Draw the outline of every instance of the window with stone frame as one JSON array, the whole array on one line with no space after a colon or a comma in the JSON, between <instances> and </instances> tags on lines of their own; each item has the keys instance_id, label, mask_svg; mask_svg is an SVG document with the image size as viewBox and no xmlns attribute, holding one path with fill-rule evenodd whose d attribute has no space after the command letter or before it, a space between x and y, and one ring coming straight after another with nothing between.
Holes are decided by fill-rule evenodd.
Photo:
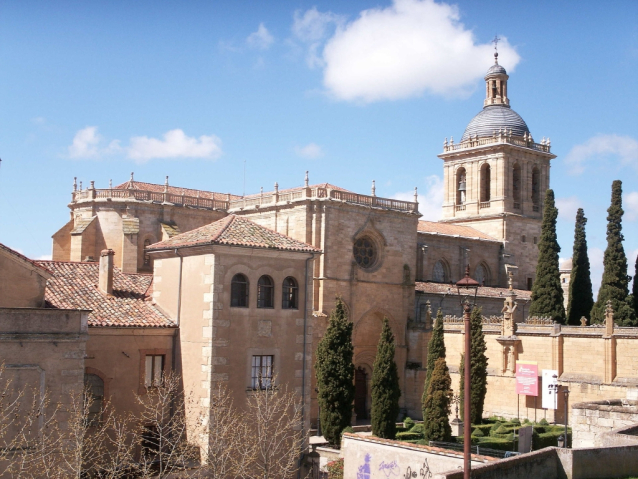
<instances>
[{"instance_id":1,"label":"window with stone frame","mask_svg":"<svg viewBox=\"0 0 638 479\"><path fill-rule=\"evenodd\" d=\"M231 307L248 307L249 301L249 283L248 278L243 274L239 273L234 275L231 281Z\"/></svg>"},{"instance_id":2,"label":"window with stone frame","mask_svg":"<svg viewBox=\"0 0 638 479\"><path fill-rule=\"evenodd\" d=\"M481 263L476 267L474 275L474 279L482 286L489 285L489 273L487 267Z\"/></svg>"},{"instance_id":3,"label":"window with stone frame","mask_svg":"<svg viewBox=\"0 0 638 479\"><path fill-rule=\"evenodd\" d=\"M274 355L252 355L251 376L251 387L254 389L266 389L272 386L273 373Z\"/></svg>"},{"instance_id":4,"label":"window with stone frame","mask_svg":"<svg viewBox=\"0 0 638 479\"><path fill-rule=\"evenodd\" d=\"M145 378L144 383L147 388L160 386L162 382L162 378L164 367L164 355L145 355Z\"/></svg>"},{"instance_id":5,"label":"window with stone frame","mask_svg":"<svg viewBox=\"0 0 638 479\"><path fill-rule=\"evenodd\" d=\"M480 202L489 202L491 198L491 168L489 163L484 163L481 167L480 174L481 188L480 195Z\"/></svg>"},{"instance_id":6,"label":"window with stone frame","mask_svg":"<svg viewBox=\"0 0 638 479\"><path fill-rule=\"evenodd\" d=\"M274 308L274 283L271 277L267 275L264 275L259 278L258 282L257 295L257 308Z\"/></svg>"},{"instance_id":7,"label":"window with stone frame","mask_svg":"<svg viewBox=\"0 0 638 479\"><path fill-rule=\"evenodd\" d=\"M540 172L538 167L534 167L532 171L532 199L533 205L537 206L540 201Z\"/></svg>"},{"instance_id":8,"label":"window with stone frame","mask_svg":"<svg viewBox=\"0 0 638 479\"><path fill-rule=\"evenodd\" d=\"M447 269L445 264L442 260L438 260L435 264L433 269L432 280L435 282L443 283L448 281Z\"/></svg>"},{"instance_id":9,"label":"window with stone frame","mask_svg":"<svg viewBox=\"0 0 638 479\"><path fill-rule=\"evenodd\" d=\"M371 268L377 263L377 251L375 243L371 238L365 236L356 240L353 246L353 255L356 262L359 266L365 269Z\"/></svg>"},{"instance_id":10,"label":"window with stone frame","mask_svg":"<svg viewBox=\"0 0 638 479\"><path fill-rule=\"evenodd\" d=\"M298 284L295 278L291 277L284 278L282 289L282 309L298 309Z\"/></svg>"}]
</instances>

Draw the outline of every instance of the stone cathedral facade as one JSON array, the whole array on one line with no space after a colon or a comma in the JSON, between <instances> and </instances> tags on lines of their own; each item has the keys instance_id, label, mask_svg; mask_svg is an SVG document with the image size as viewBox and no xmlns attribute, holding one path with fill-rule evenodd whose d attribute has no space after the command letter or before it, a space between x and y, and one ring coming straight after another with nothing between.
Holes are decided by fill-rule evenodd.
<instances>
[{"instance_id":1,"label":"stone cathedral facade","mask_svg":"<svg viewBox=\"0 0 638 479\"><path fill-rule=\"evenodd\" d=\"M310 423L314 423L318 415L312 362L314 349L324 332L337 295L342 296L354 325L356 384L355 414L364 420L369 414L371 372L384 316L389 319L396 339L396 361L399 366L403 393L400 406L412 417L420 417L420 402L431 322L431 311L440 306L450 314L458 313L458 301L450 301L450 283L460 280L468 263L472 274L483 286L480 293L486 308L499 312L503 302L499 297L511 277L519 298L529 298L537 260L544 192L549 186L550 160L554 159L548 139L536 143L523 119L510 108L507 71L496 60L485 76L486 96L482 110L470 121L459 143L446 139L441 155L445 188L441 222L421 221L416 192L414 202L377 197L373 188L370 195L354 193L329 183L310 184L307 173L303 186L254 194L246 197L170 186L135 181L98 189L92 180L87 189L74 183L68 223L53 235L53 261L96 262L104 250L112 250L114 266L126 274L154 274L153 303L179 328L188 328L188 349L177 344L171 354L184 356L174 364L202 373L209 383L216 380L245 383L250 372L250 355L237 353L219 355L210 349L217 338L231 350L233 323L248 331L254 327L256 336L275 329L277 317L287 318L296 329L308 324L296 341L308 348L290 360L306 360L309 366L289 369L296 382L303 374L303 391L310 396ZM191 255L186 238L203 238L229 217L245 219L266 230L308 247L306 256L295 253L275 254L277 246L263 260L263 270L253 278L245 273L253 288L246 295L250 308L238 316L227 271L255 270L248 256L219 242L203 251L200 259L179 259ZM289 294L287 283L281 283L288 262L292 271L305 271L307 256L310 279L297 278L304 296L294 311L279 311L278 303L263 309L256 282L272 268L274 298ZM174 278L184 263L187 283L210 307L193 306L193 317L180 309L182 282ZM267 241L258 247L268 249ZM218 263L222 269L211 270Z\"/></svg>"}]
</instances>

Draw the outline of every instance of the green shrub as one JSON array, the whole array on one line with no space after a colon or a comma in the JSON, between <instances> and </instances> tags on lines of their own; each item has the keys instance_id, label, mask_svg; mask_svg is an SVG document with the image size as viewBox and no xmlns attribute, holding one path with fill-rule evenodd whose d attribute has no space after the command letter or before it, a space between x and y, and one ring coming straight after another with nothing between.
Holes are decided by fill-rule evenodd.
<instances>
[{"instance_id":1,"label":"green shrub","mask_svg":"<svg viewBox=\"0 0 638 479\"><path fill-rule=\"evenodd\" d=\"M348 426L344 428L341 433L341 437L344 433L354 433L354 431L352 427L350 426Z\"/></svg>"},{"instance_id":2,"label":"green shrub","mask_svg":"<svg viewBox=\"0 0 638 479\"><path fill-rule=\"evenodd\" d=\"M521 424L520 420L517 418L515 418L510 421L511 424L516 426L520 426Z\"/></svg>"},{"instance_id":3,"label":"green shrub","mask_svg":"<svg viewBox=\"0 0 638 479\"><path fill-rule=\"evenodd\" d=\"M551 428L542 426L535 425L534 424L533 429L536 433L541 434L547 432L549 431L547 430L551 430Z\"/></svg>"},{"instance_id":4,"label":"green shrub","mask_svg":"<svg viewBox=\"0 0 638 479\"><path fill-rule=\"evenodd\" d=\"M523 420L523 424L527 425L531 425L533 423L527 418L526 418Z\"/></svg>"},{"instance_id":5,"label":"green shrub","mask_svg":"<svg viewBox=\"0 0 638 479\"><path fill-rule=\"evenodd\" d=\"M483 434L484 436L488 436L492 427L492 425L490 424L483 424L479 425L473 425L472 428L480 430Z\"/></svg>"},{"instance_id":6,"label":"green shrub","mask_svg":"<svg viewBox=\"0 0 638 479\"><path fill-rule=\"evenodd\" d=\"M513 450L514 446L513 441L509 441L506 439L491 437L487 437L480 439L478 443L479 449L479 453L481 447L491 448L494 449L507 451L509 450Z\"/></svg>"},{"instance_id":7,"label":"green shrub","mask_svg":"<svg viewBox=\"0 0 638 479\"><path fill-rule=\"evenodd\" d=\"M415 425L415 421L409 417L406 417L403 421L403 425L406 430L411 430Z\"/></svg>"},{"instance_id":8,"label":"green shrub","mask_svg":"<svg viewBox=\"0 0 638 479\"><path fill-rule=\"evenodd\" d=\"M424 433L424 425L422 424L416 424L408 431L415 433L417 433L423 435Z\"/></svg>"},{"instance_id":9,"label":"green shrub","mask_svg":"<svg viewBox=\"0 0 638 479\"><path fill-rule=\"evenodd\" d=\"M564 430L556 430L558 431L547 432L539 434L533 434L533 449L536 450L548 447L557 446L559 436L564 435ZM568 431L567 444L568 446L571 445L571 432Z\"/></svg>"},{"instance_id":10,"label":"green shrub","mask_svg":"<svg viewBox=\"0 0 638 479\"><path fill-rule=\"evenodd\" d=\"M508 428L505 424L501 424L494 432L494 434L508 434L511 432L511 428Z\"/></svg>"},{"instance_id":11,"label":"green shrub","mask_svg":"<svg viewBox=\"0 0 638 479\"><path fill-rule=\"evenodd\" d=\"M416 440L423 439L423 434L422 434L409 431L407 432L396 433L396 440L405 441L412 440Z\"/></svg>"},{"instance_id":12,"label":"green shrub","mask_svg":"<svg viewBox=\"0 0 638 479\"><path fill-rule=\"evenodd\" d=\"M544 418L542 418L538 423L539 425L544 426L549 426L549 425L548 421Z\"/></svg>"},{"instance_id":13,"label":"green shrub","mask_svg":"<svg viewBox=\"0 0 638 479\"><path fill-rule=\"evenodd\" d=\"M472 433L472 436L475 437L484 437L485 435L479 428L475 428Z\"/></svg>"},{"instance_id":14,"label":"green shrub","mask_svg":"<svg viewBox=\"0 0 638 479\"><path fill-rule=\"evenodd\" d=\"M497 430L497 429L501 427L503 423L500 421L496 421L498 422L494 422L490 428L490 434L491 434Z\"/></svg>"},{"instance_id":15,"label":"green shrub","mask_svg":"<svg viewBox=\"0 0 638 479\"><path fill-rule=\"evenodd\" d=\"M328 472L328 479L343 479L344 475L344 460L343 458L330 462L326 465Z\"/></svg>"}]
</instances>

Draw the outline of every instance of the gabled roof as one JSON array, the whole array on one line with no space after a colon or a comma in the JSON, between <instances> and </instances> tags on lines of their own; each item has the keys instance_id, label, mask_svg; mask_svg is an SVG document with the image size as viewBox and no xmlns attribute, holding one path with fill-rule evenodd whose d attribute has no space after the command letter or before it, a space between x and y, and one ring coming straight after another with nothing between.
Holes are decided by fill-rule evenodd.
<instances>
[{"instance_id":1,"label":"gabled roof","mask_svg":"<svg viewBox=\"0 0 638 479\"><path fill-rule=\"evenodd\" d=\"M457 292L455 284L449 283L439 283L426 281L428 282L415 282L415 292L420 293L449 294L456 295ZM492 287L480 286L477 292L477 296L481 297L502 298L504 299L509 290L508 288ZM518 299L525 300L531 299L531 291L525 290L513 289L514 293L516 294Z\"/></svg>"},{"instance_id":2,"label":"gabled roof","mask_svg":"<svg viewBox=\"0 0 638 479\"><path fill-rule=\"evenodd\" d=\"M27 263L31 266L35 267L43 276L48 277L52 273L48 269L37 262L28 258L15 250L1 243L0 244L0 251L4 252L16 259L25 263Z\"/></svg>"},{"instance_id":3,"label":"gabled roof","mask_svg":"<svg viewBox=\"0 0 638 479\"><path fill-rule=\"evenodd\" d=\"M48 281L45 296L47 307L62 309L79 309L90 310L88 324L92 327L176 327L174 323L162 314L151 302L153 276L149 274L128 274L115 267L113 277L113 296L106 296L98 289L99 263L90 262L36 261L53 273L53 277Z\"/></svg>"},{"instance_id":4,"label":"gabled roof","mask_svg":"<svg viewBox=\"0 0 638 479\"><path fill-rule=\"evenodd\" d=\"M146 248L149 251L200 245L220 245L239 246L305 252L321 252L311 245L297 240L257 224L243 217L230 215L208 225L180 234L162 242L156 243Z\"/></svg>"},{"instance_id":5,"label":"gabled roof","mask_svg":"<svg viewBox=\"0 0 638 479\"><path fill-rule=\"evenodd\" d=\"M228 194L193 189L168 186L168 193L176 195L181 195L211 199L226 201L228 197ZM133 189L163 193L165 190L165 185L156 184L130 180L114 187L114 189ZM230 199L236 199L241 197L231 194Z\"/></svg>"},{"instance_id":6,"label":"gabled roof","mask_svg":"<svg viewBox=\"0 0 638 479\"><path fill-rule=\"evenodd\" d=\"M500 242L499 240L471 227L440 222L420 221L418 223L418 233L431 234L449 236L457 236L472 239L479 239Z\"/></svg>"}]
</instances>

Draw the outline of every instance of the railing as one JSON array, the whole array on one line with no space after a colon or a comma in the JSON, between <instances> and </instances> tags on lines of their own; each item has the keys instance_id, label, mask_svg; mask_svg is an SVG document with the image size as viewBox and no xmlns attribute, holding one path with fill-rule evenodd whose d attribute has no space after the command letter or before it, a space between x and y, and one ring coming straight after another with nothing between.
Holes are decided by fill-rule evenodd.
<instances>
[{"instance_id":1,"label":"railing","mask_svg":"<svg viewBox=\"0 0 638 479\"><path fill-rule=\"evenodd\" d=\"M377 197L320 187L313 188L301 188L296 190L281 192L272 192L235 199L230 201L229 205L229 209L254 207L260 207L263 205L271 205L277 203L284 203L313 198L329 198L347 203L408 212L415 212L419 209L417 203L393 199Z\"/></svg>"},{"instance_id":2,"label":"railing","mask_svg":"<svg viewBox=\"0 0 638 479\"><path fill-rule=\"evenodd\" d=\"M548 143L538 143L518 137L513 137L502 133L498 133L492 137L467 140L457 144L444 142L444 152L449 152L456 151L483 146L498 144L510 144L524 147L546 153L551 153L551 145Z\"/></svg>"},{"instance_id":3,"label":"railing","mask_svg":"<svg viewBox=\"0 0 638 479\"><path fill-rule=\"evenodd\" d=\"M526 325L540 325L545 326L552 325L555 323L554 322L551 317L547 316L538 317L536 316L530 316L525 320L523 324Z\"/></svg>"},{"instance_id":4,"label":"railing","mask_svg":"<svg viewBox=\"0 0 638 479\"><path fill-rule=\"evenodd\" d=\"M491 316L482 316L482 324L490 325L493 324L502 324L503 320L503 316L489 315ZM444 324L461 324L464 322L464 318L460 316L450 315L445 315L443 319Z\"/></svg>"},{"instance_id":5,"label":"railing","mask_svg":"<svg viewBox=\"0 0 638 479\"><path fill-rule=\"evenodd\" d=\"M466 205L458 205L455 207L455 211L465 211L466 209Z\"/></svg>"},{"instance_id":6,"label":"railing","mask_svg":"<svg viewBox=\"0 0 638 479\"><path fill-rule=\"evenodd\" d=\"M206 209L227 210L229 205L228 201L219 200L208 198L157 192L135 189L88 189L73 192L72 202L97 199L120 199L142 201L157 203L170 203L176 205L193 207Z\"/></svg>"},{"instance_id":7,"label":"railing","mask_svg":"<svg viewBox=\"0 0 638 479\"><path fill-rule=\"evenodd\" d=\"M479 204L479 208L481 209L485 208L489 208L490 206L490 201L485 201L487 202L480 202Z\"/></svg>"}]
</instances>

